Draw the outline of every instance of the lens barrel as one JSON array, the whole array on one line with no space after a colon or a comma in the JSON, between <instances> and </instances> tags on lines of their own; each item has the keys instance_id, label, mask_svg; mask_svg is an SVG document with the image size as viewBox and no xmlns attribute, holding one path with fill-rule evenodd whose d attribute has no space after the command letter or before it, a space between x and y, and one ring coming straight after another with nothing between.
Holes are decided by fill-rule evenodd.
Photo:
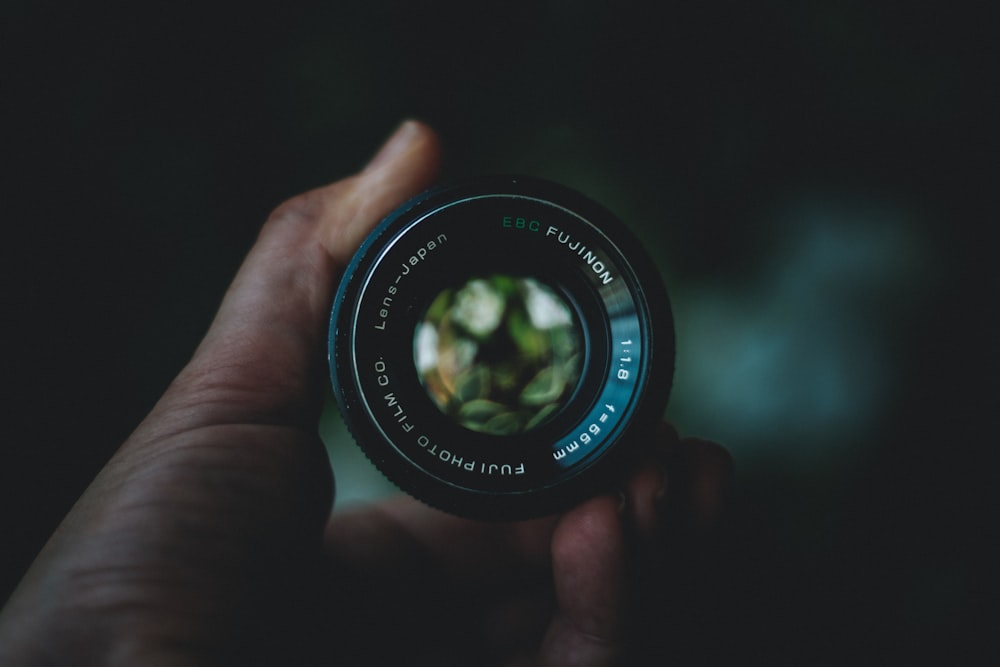
<instances>
[{"instance_id":1,"label":"lens barrel","mask_svg":"<svg viewBox=\"0 0 1000 667\"><path fill-rule=\"evenodd\" d=\"M639 242L611 212L577 192L550 182L519 176L485 178L425 192L393 211L367 238L345 271L333 305L329 337L329 361L335 396L348 427L370 460L400 488L433 506L465 517L494 520L524 519L557 512L620 483L626 467L653 438L671 386L674 363L673 321L666 293L655 266Z\"/></svg>"}]
</instances>

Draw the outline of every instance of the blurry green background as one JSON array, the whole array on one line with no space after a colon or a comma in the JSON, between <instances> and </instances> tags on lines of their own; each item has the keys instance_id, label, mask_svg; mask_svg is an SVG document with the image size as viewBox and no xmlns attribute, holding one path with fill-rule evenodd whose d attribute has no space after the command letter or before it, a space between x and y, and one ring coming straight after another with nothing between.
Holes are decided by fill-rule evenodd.
<instances>
[{"instance_id":1,"label":"blurry green background","mask_svg":"<svg viewBox=\"0 0 1000 667\"><path fill-rule=\"evenodd\" d=\"M229 7L194 2L82 3L6 0L0 8L3 253L6 420L14 426L0 453L3 532L2 600L60 518L190 355L264 217L283 199L357 170L401 119L419 116L440 130L448 151L445 179L490 172L522 172L565 182L608 206L633 227L654 254L672 296L678 332L678 371L668 415L683 432L724 441L735 456L739 476L725 550L726 584L715 588L715 654L741 660L817 664L908 653L930 659L966 656L989 609L982 584L997 519L986 511L993 470L983 457L996 446L997 357L989 324L998 308L994 253L988 241L997 214L989 198L997 169L989 138L996 115L979 96L996 83L993 19L947 5L849 1L649 4L554 0L539 2L307 2ZM342 502L354 502L389 490L364 464L332 408L324 418Z\"/></svg>"}]
</instances>

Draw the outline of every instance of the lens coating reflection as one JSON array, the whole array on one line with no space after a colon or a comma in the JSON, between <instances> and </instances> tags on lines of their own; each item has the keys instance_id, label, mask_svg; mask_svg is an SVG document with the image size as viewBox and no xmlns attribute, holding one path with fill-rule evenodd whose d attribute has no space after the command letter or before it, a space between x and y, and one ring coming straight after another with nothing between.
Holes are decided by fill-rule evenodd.
<instances>
[{"instance_id":1,"label":"lens coating reflection","mask_svg":"<svg viewBox=\"0 0 1000 667\"><path fill-rule=\"evenodd\" d=\"M463 426L474 431L495 435L512 435L528 431L549 421L572 394L581 375L583 343L579 324L572 308L551 288L532 278L497 274L471 279L459 287L445 289L432 302L415 331L414 356L418 376L428 394L441 411Z\"/></svg>"}]
</instances>

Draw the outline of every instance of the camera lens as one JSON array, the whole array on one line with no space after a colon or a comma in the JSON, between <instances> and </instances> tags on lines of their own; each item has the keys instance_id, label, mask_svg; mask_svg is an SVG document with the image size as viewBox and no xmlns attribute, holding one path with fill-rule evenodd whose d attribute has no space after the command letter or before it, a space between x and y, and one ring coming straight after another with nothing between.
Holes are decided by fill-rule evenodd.
<instances>
[{"instance_id":1,"label":"camera lens","mask_svg":"<svg viewBox=\"0 0 1000 667\"><path fill-rule=\"evenodd\" d=\"M427 191L392 212L367 238L344 273L331 315L329 358L334 391L346 423L365 453L388 478L417 498L452 513L480 519L521 519L562 510L593 494L612 489L648 439L665 405L673 375L674 343L672 320L665 290L651 260L633 236L609 211L574 191L549 182L523 177L495 177Z\"/></svg>"}]
</instances>

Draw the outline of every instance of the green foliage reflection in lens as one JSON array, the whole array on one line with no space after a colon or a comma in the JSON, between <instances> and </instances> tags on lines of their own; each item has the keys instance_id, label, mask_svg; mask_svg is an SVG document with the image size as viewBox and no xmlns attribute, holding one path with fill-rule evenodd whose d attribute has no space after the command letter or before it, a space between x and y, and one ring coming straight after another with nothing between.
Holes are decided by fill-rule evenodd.
<instances>
[{"instance_id":1,"label":"green foliage reflection in lens","mask_svg":"<svg viewBox=\"0 0 1000 667\"><path fill-rule=\"evenodd\" d=\"M555 415L574 389L581 373L582 337L572 308L549 287L532 278L497 275L472 278L459 287L445 289L434 299L417 327L414 342L414 355L418 376L434 404L459 424L474 431L496 435L512 435L525 432L543 424Z\"/></svg>"}]
</instances>

